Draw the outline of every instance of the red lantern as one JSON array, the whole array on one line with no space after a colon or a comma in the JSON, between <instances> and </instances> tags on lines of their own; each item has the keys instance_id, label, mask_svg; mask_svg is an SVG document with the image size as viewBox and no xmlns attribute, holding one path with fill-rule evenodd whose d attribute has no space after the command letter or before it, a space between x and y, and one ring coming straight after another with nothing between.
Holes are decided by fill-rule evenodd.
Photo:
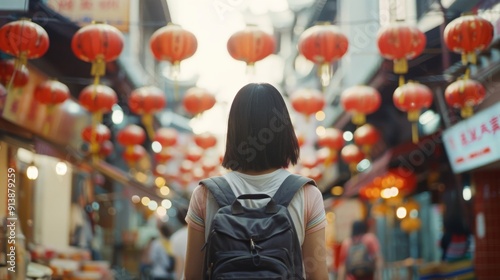
<instances>
[{"instance_id":1,"label":"red lantern","mask_svg":"<svg viewBox=\"0 0 500 280\"><path fill-rule=\"evenodd\" d=\"M200 160L202 158L203 154L203 150L200 148L196 146L192 146L187 149L185 157L186 159L192 162L196 162Z\"/></svg>"},{"instance_id":2,"label":"red lantern","mask_svg":"<svg viewBox=\"0 0 500 280\"><path fill-rule=\"evenodd\" d=\"M169 61L173 66L175 77L178 73L181 61L191 57L197 51L197 39L193 33L184 29L179 25L169 23L169 24L155 31L150 38L150 48L156 60L161 61Z\"/></svg>"},{"instance_id":3,"label":"red lantern","mask_svg":"<svg viewBox=\"0 0 500 280\"><path fill-rule=\"evenodd\" d=\"M355 144L361 147L364 154L369 155L371 151L371 147L377 143L380 139L380 134L376 128L373 125L369 124L364 124L356 129L353 134Z\"/></svg>"},{"instance_id":4,"label":"red lantern","mask_svg":"<svg viewBox=\"0 0 500 280\"><path fill-rule=\"evenodd\" d=\"M489 21L476 15L464 15L448 23L444 31L444 40L446 45L451 51L462 54L462 61L464 65L468 62L476 65L476 53L484 50L489 47L494 35L494 27Z\"/></svg>"},{"instance_id":5,"label":"red lantern","mask_svg":"<svg viewBox=\"0 0 500 280\"><path fill-rule=\"evenodd\" d=\"M332 163L336 161L337 157L337 153L343 146L345 142L343 136L343 132L336 128L327 128L324 134L319 135L317 142L318 146L328 148L330 151L330 155L325 161L325 165L327 166Z\"/></svg>"},{"instance_id":6,"label":"red lantern","mask_svg":"<svg viewBox=\"0 0 500 280\"><path fill-rule=\"evenodd\" d=\"M87 142L93 142L93 138L96 143L102 143L105 141L109 140L111 137L111 133L109 129L106 125L100 124L99 123L96 127L90 126L88 126L82 131L81 138Z\"/></svg>"},{"instance_id":7,"label":"red lantern","mask_svg":"<svg viewBox=\"0 0 500 280\"><path fill-rule=\"evenodd\" d=\"M0 60L0 83L4 85L5 87L10 88L19 88L25 86L28 82L29 77L29 73L27 67L23 65L19 65L16 69L14 60Z\"/></svg>"},{"instance_id":8,"label":"red lantern","mask_svg":"<svg viewBox=\"0 0 500 280\"><path fill-rule=\"evenodd\" d=\"M381 97L379 92L375 88L363 85L359 85L348 88L342 92L340 101L345 111L353 114L352 118L352 122L357 125L363 125L366 121L366 114L370 114L376 111L380 107L381 103Z\"/></svg>"},{"instance_id":9,"label":"red lantern","mask_svg":"<svg viewBox=\"0 0 500 280\"><path fill-rule=\"evenodd\" d=\"M116 27L103 23L93 23L79 29L72 37L71 46L73 53L81 60L92 63L91 75L96 76L96 82L93 84L98 84L99 77L104 75L105 73L106 62L110 62L116 60L122 52L124 45L124 39L123 35Z\"/></svg>"},{"instance_id":10,"label":"red lantern","mask_svg":"<svg viewBox=\"0 0 500 280\"><path fill-rule=\"evenodd\" d=\"M23 19L4 24L0 29L0 50L19 59L20 64L22 65L26 64L26 59L35 59L44 55L49 47L49 38L47 32L39 25L28 19Z\"/></svg>"},{"instance_id":11,"label":"red lantern","mask_svg":"<svg viewBox=\"0 0 500 280\"><path fill-rule=\"evenodd\" d=\"M305 143L306 139L305 138L304 133L303 133L296 131L295 132L299 146L300 147L302 147Z\"/></svg>"},{"instance_id":12,"label":"red lantern","mask_svg":"<svg viewBox=\"0 0 500 280\"><path fill-rule=\"evenodd\" d=\"M194 140L196 144L196 145L205 150L214 147L217 143L217 138L213 135L209 133L201 133L203 134L198 134L194 135Z\"/></svg>"},{"instance_id":13,"label":"red lantern","mask_svg":"<svg viewBox=\"0 0 500 280\"><path fill-rule=\"evenodd\" d=\"M229 53L234 59L245 62L249 66L253 66L256 62L261 60L272 54L275 49L275 38L271 35L262 30L257 26L249 25L243 29L231 35L227 42L227 49Z\"/></svg>"},{"instance_id":14,"label":"red lantern","mask_svg":"<svg viewBox=\"0 0 500 280\"><path fill-rule=\"evenodd\" d=\"M155 153L154 156L156 162L159 163L164 163L168 161L173 158L173 155L170 149L164 149L158 153Z\"/></svg>"},{"instance_id":15,"label":"red lantern","mask_svg":"<svg viewBox=\"0 0 500 280\"><path fill-rule=\"evenodd\" d=\"M379 30L377 37L377 43L379 51L383 57L394 61L393 71L397 74L404 74L408 72L408 65L407 60L413 59L422 53L426 44L426 35L416 27L407 24L403 22L395 22Z\"/></svg>"},{"instance_id":16,"label":"red lantern","mask_svg":"<svg viewBox=\"0 0 500 280\"><path fill-rule=\"evenodd\" d=\"M36 100L43 104L54 105L62 103L68 99L70 95L69 88L64 84L58 81L54 80L47 80L36 86L34 92L34 96Z\"/></svg>"},{"instance_id":17,"label":"red lantern","mask_svg":"<svg viewBox=\"0 0 500 280\"><path fill-rule=\"evenodd\" d=\"M144 147L138 144L136 145L131 146L131 149L127 149L122 155L123 158L131 168L135 165L136 161L137 162L144 157L147 153Z\"/></svg>"},{"instance_id":18,"label":"red lantern","mask_svg":"<svg viewBox=\"0 0 500 280\"><path fill-rule=\"evenodd\" d=\"M209 92L201 88L196 87L192 87L187 90L183 98L183 106L185 110L189 113L193 115L197 115L202 113L207 110L211 109L215 105L216 101L215 96Z\"/></svg>"},{"instance_id":19,"label":"red lantern","mask_svg":"<svg viewBox=\"0 0 500 280\"><path fill-rule=\"evenodd\" d=\"M291 103L293 108L298 112L304 115L308 118L310 115L314 114L319 111L322 110L325 104L325 99L323 94L319 90L313 89L299 89L292 94L290 98Z\"/></svg>"},{"instance_id":20,"label":"red lantern","mask_svg":"<svg viewBox=\"0 0 500 280\"><path fill-rule=\"evenodd\" d=\"M408 113L408 119L412 124L412 139L414 143L418 143L418 130L417 123L420 113L423 108L427 108L431 106L433 99L433 95L431 90L426 86L422 84L411 82L398 87L395 91L393 95L393 101L396 107L400 110Z\"/></svg>"},{"instance_id":21,"label":"red lantern","mask_svg":"<svg viewBox=\"0 0 500 280\"><path fill-rule=\"evenodd\" d=\"M104 158L108 156L113 152L114 148L114 146L112 142L108 140L106 140L99 145L99 151L98 153L100 157Z\"/></svg>"},{"instance_id":22,"label":"red lantern","mask_svg":"<svg viewBox=\"0 0 500 280\"><path fill-rule=\"evenodd\" d=\"M352 173L356 173L356 168L358 163L365 158L365 156L361 150L357 145L353 144L349 144L342 148L341 153L341 157L343 161L349 165L349 168Z\"/></svg>"},{"instance_id":23,"label":"red lantern","mask_svg":"<svg viewBox=\"0 0 500 280\"><path fill-rule=\"evenodd\" d=\"M130 150L132 149L134 145L138 145L143 143L145 141L146 135L143 129L139 126L134 124L130 124L118 132L117 137L117 141L128 149ZM132 151L128 152L132 154Z\"/></svg>"},{"instance_id":24,"label":"red lantern","mask_svg":"<svg viewBox=\"0 0 500 280\"><path fill-rule=\"evenodd\" d=\"M461 108L461 117L467 118L473 115L473 106L480 104L484 100L486 93L485 87L479 82L471 79L464 80L459 80L452 83L446 88L445 93L445 98L447 103L451 106L455 108Z\"/></svg>"},{"instance_id":25,"label":"red lantern","mask_svg":"<svg viewBox=\"0 0 500 280\"><path fill-rule=\"evenodd\" d=\"M332 74L331 65L334 62L342 58L348 50L349 43L347 37L343 34L339 28L328 23L313 26L304 31L300 36L298 40L298 50L305 58L320 66L319 74L321 78L321 82L324 88L328 85Z\"/></svg>"},{"instance_id":26,"label":"red lantern","mask_svg":"<svg viewBox=\"0 0 500 280\"><path fill-rule=\"evenodd\" d=\"M159 142L163 148L170 147L176 145L178 137L178 131L172 128L159 128L156 132L155 136L153 140Z\"/></svg>"},{"instance_id":27,"label":"red lantern","mask_svg":"<svg viewBox=\"0 0 500 280\"><path fill-rule=\"evenodd\" d=\"M154 86L146 86L134 90L131 94L128 102L131 112L142 116L142 121L144 124L151 140L155 134L153 128L153 114L161 110L165 107L166 103L165 93L160 89Z\"/></svg>"},{"instance_id":28,"label":"red lantern","mask_svg":"<svg viewBox=\"0 0 500 280\"><path fill-rule=\"evenodd\" d=\"M108 86L102 85L89 85L83 89L80 93L79 98L79 103L87 110L92 113L106 113L112 110L113 105L117 103L117 96L114 90Z\"/></svg>"}]
</instances>

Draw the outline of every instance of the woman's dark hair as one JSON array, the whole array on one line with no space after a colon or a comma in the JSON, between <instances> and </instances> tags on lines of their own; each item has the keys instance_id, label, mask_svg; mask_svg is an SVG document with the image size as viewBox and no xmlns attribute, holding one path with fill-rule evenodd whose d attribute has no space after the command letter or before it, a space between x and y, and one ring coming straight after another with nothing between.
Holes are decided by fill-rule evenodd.
<instances>
[{"instance_id":1,"label":"woman's dark hair","mask_svg":"<svg viewBox=\"0 0 500 280\"><path fill-rule=\"evenodd\" d=\"M234 99L229 114L226 149L222 164L223 167L236 171L243 171L247 170L260 171L272 168L285 168L292 164L296 164L299 157L299 147L296 135L286 105L280 92L273 86L267 83L250 83L240 89Z\"/></svg>"},{"instance_id":2,"label":"woman's dark hair","mask_svg":"<svg viewBox=\"0 0 500 280\"><path fill-rule=\"evenodd\" d=\"M360 221L355 221L352 225L352 231L351 236L353 237L361 235L367 233L368 229L367 225L365 221L359 220Z\"/></svg>"}]
</instances>

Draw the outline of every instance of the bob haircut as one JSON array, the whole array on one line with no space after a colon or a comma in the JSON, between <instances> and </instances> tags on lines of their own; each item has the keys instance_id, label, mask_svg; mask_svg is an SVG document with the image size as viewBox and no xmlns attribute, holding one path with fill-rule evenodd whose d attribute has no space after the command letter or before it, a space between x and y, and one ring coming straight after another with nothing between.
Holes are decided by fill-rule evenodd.
<instances>
[{"instance_id":1,"label":"bob haircut","mask_svg":"<svg viewBox=\"0 0 500 280\"><path fill-rule=\"evenodd\" d=\"M368 227L365 221L361 220L357 220L359 221L355 221L352 225L352 231L351 236L353 237L365 234L368 230Z\"/></svg>"},{"instance_id":2,"label":"bob haircut","mask_svg":"<svg viewBox=\"0 0 500 280\"><path fill-rule=\"evenodd\" d=\"M299 157L299 144L286 105L280 92L273 86L267 83L250 83L241 88L236 95L232 103L229 115L226 148L222 163L223 167L235 171L261 171L273 168L286 168L291 164L296 164Z\"/></svg>"}]
</instances>

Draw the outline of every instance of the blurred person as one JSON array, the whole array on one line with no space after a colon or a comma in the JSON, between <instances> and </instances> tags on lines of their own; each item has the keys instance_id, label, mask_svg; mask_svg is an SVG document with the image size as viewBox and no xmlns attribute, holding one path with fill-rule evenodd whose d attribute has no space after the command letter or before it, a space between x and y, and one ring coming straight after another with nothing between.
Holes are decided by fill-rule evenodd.
<instances>
[{"instance_id":1,"label":"blurred person","mask_svg":"<svg viewBox=\"0 0 500 280\"><path fill-rule=\"evenodd\" d=\"M170 239L172 246L172 252L175 258L175 271L176 279L180 280L184 278L184 268L186 256L187 240L187 224L185 218L186 218L187 210L185 207L178 207L176 216L182 226L173 233Z\"/></svg>"},{"instance_id":2,"label":"blurred person","mask_svg":"<svg viewBox=\"0 0 500 280\"><path fill-rule=\"evenodd\" d=\"M378 238L372 233L368 232L368 226L366 222L361 220L353 222L352 226L351 237L344 240L341 246L339 258L339 267L337 279L342 280L382 280L383 259Z\"/></svg>"},{"instance_id":3,"label":"blurred person","mask_svg":"<svg viewBox=\"0 0 500 280\"><path fill-rule=\"evenodd\" d=\"M171 230L166 223L161 223L159 227L160 235L159 237L152 241L151 246L149 253L149 259L151 264L150 275L152 280L175 280L175 274L174 270L175 264L175 260L172 252L171 243L169 239L171 235Z\"/></svg>"},{"instance_id":4,"label":"blurred person","mask_svg":"<svg viewBox=\"0 0 500 280\"><path fill-rule=\"evenodd\" d=\"M140 278L141 279L149 279L151 268L151 262L152 262L150 258L151 246L156 237L155 236L150 238L142 250L139 268Z\"/></svg>"},{"instance_id":5,"label":"blurred person","mask_svg":"<svg viewBox=\"0 0 500 280\"><path fill-rule=\"evenodd\" d=\"M472 258L471 253L470 247L471 243L471 234L467 227L459 220L455 219L450 222L446 223L444 229L444 233L440 241L440 246L442 250L442 254L441 259L444 262L452 262Z\"/></svg>"},{"instance_id":6,"label":"blurred person","mask_svg":"<svg viewBox=\"0 0 500 280\"><path fill-rule=\"evenodd\" d=\"M289 165L297 163L300 151L296 135L283 97L275 87L266 83L250 83L240 89L233 100L229 114L226 147L222 166L232 171L223 176L229 184L234 195L263 193L272 197L285 179L291 174L287 169ZM322 194L316 186L310 184L306 184L298 190L288 207L301 247L301 256L303 261L304 275L306 279L325 280L329 279L326 261L325 227L326 223ZM204 279L204 264L205 252L202 248L207 240L212 220L218 208L218 204L205 185L198 185L194 191L191 198L186 220L188 224L188 237L185 274L185 279L192 280Z\"/></svg>"}]
</instances>

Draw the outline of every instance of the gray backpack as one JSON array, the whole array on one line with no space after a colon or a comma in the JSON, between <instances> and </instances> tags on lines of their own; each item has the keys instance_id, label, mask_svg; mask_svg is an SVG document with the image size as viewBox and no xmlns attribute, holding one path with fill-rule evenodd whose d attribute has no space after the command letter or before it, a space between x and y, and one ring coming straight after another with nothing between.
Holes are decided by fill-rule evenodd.
<instances>
[{"instance_id":1,"label":"gray backpack","mask_svg":"<svg viewBox=\"0 0 500 280\"><path fill-rule=\"evenodd\" d=\"M311 184L316 185L314 181L308 178L297 175L291 174L284 181L272 198L265 194L244 194L236 198L227 182L222 176L209 178L201 181L213 195L219 207L212 222L209 235L205 244L204 279L243 279L248 280L261 279L303 279L303 265L301 248L293 222L287 207L295 194L304 184ZM239 200L270 199L263 208L248 208L242 205Z\"/></svg>"}]
</instances>

